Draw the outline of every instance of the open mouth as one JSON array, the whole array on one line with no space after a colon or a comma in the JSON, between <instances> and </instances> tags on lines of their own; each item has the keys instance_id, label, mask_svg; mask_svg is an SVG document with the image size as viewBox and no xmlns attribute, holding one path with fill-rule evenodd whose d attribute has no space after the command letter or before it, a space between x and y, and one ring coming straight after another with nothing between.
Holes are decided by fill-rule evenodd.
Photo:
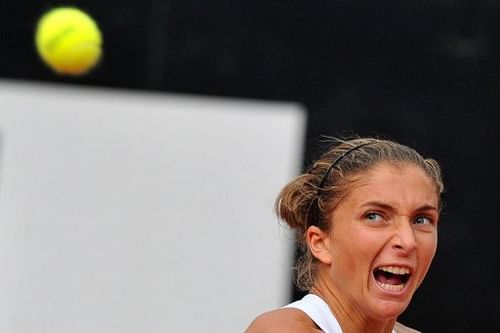
<instances>
[{"instance_id":1,"label":"open mouth","mask_svg":"<svg viewBox=\"0 0 500 333\"><path fill-rule=\"evenodd\" d=\"M386 290L399 291L403 289L410 277L410 269L406 267L388 266L382 266L377 268L373 271L373 275L379 286Z\"/></svg>"}]
</instances>

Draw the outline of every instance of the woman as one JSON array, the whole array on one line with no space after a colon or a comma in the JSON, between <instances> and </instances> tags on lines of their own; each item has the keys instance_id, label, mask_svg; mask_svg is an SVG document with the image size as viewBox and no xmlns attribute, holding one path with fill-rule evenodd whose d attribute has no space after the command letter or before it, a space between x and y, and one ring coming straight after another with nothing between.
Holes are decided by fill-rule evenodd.
<instances>
[{"instance_id":1,"label":"woman","mask_svg":"<svg viewBox=\"0 0 500 333\"><path fill-rule=\"evenodd\" d=\"M373 332L396 333L416 331L396 322L397 318L407 307L414 293L424 279L435 253L437 245L437 229L443 185L439 164L432 159L425 159L413 149L392 141L369 138L358 138L349 140L339 140L304 174L291 181L280 193L276 205L278 216L297 233L298 241L304 253L298 264L297 285L310 293L304 298L285 307L259 316L247 329L247 333L266 332L323 332L330 333Z\"/></svg>"}]
</instances>

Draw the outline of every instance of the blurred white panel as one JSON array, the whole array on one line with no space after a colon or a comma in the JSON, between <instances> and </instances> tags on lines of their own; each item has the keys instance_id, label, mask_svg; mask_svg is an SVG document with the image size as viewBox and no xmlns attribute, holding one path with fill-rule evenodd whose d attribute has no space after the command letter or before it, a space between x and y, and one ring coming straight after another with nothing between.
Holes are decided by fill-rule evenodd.
<instances>
[{"instance_id":1,"label":"blurred white panel","mask_svg":"<svg viewBox=\"0 0 500 333\"><path fill-rule=\"evenodd\" d=\"M297 104L194 97L116 90L72 88L55 85L0 81L0 131L1 135L0 206L0 331L12 333L56 332L241 332L258 313L281 305L288 300L292 251L291 238L277 222L273 212L274 200L280 189L300 168L306 115Z\"/></svg>"}]
</instances>

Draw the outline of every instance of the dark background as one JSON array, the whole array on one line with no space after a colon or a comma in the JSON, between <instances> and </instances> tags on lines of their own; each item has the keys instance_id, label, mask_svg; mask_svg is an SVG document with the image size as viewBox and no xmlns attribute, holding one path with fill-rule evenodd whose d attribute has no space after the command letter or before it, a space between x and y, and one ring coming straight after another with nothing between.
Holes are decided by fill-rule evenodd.
<instances>
[{"instance_id":1,"label":"dark background","mask_svg":"<svg viewBox=\"0 0 500 333\"><path fill-rule=\"evenodd\" d=\"M92 1L2 1L0 5L0 77L67 83L73 85L100 86L270 100L298 101L308 109L308 125L304 165L319 155L319 136L352 133L363 135L382 135L410 145L440 161L444 169L446 186L445 207L441 221L438 254L426 280L401 320L425 332L495 332L500 322L499 272L500 264L498 206L500 190L498 133L499 123L497 115L500 105L500 1L403 0L399 1L230 1L164 0ZM59 77L38 60L33 44L33 33L37 19L45 11L58 5L76 5L93 16L101 27L104 39L104 56L99 66L88 75L78 78ZM290 297L299 297L295 290Z\"/></svg>"}]
</instances>

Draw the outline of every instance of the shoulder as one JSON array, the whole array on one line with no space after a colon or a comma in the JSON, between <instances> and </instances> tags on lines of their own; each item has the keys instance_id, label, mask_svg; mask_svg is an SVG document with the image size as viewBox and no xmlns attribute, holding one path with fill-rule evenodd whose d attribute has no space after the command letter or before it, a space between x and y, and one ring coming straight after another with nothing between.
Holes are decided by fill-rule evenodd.
<instances>
[{"instance_id":1,"label":"shoulder","mask_svg":"<svg viewBox=\"0 0 500 333\"><path fill-rule=\"evenodd\" d=\"M396 333L419 333L421 332L414 329L408 327L398 322L395 323L394 329Z\"/></svg>"},{"instance_id":2,"label":"shoulder","mask_svg":"<svg viewBox=\"0 0 500 333\"><path fill-rule=\"evenodd\" d=\"M268 312L260 315L252 322L245 332L246 333L266 333L270 332L275 333L305 333L303 332L317 333L321 332L310 318L303 312L297 309L289 308L285 308Z\"/></svg>"}]
</instances>

